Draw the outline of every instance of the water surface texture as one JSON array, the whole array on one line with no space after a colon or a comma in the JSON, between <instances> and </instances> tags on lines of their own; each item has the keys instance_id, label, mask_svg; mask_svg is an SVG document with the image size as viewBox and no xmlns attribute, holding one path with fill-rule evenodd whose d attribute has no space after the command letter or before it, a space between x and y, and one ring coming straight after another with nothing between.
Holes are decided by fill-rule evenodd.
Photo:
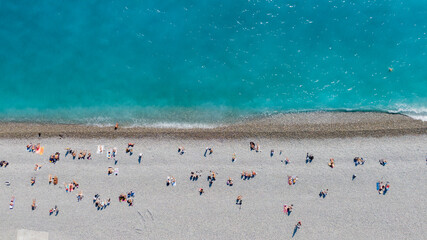
<instances>
[{"instance_id":1,"label":"water surface texture","mask_svg":"<svg viewBox=\"0 0 427 240\"><path fill-rule=\"evenodd\" d=\"M201 0L165 1L152 0L138 1L0 1L0 95L0 120L94 124L112 124L119 121L126 125L183 126L206 126L229 122L248 117L279 112L312 111L378 111L401 112L423 120L427 115L427 71L426 65L427 35L427 3L419 0L337 1L300 0L296 1L205 1Z\"/></svg>"}]
</instances>

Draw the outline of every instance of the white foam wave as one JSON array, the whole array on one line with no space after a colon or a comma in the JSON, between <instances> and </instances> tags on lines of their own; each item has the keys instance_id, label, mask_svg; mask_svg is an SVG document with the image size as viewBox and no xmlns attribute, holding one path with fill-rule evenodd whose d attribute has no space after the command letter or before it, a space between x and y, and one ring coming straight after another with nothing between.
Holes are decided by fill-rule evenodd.
<instances>
[{"instance_id":1,"label":"white foam wave","mask_svg":"<svg viewBox=\"0 0 427 240\"><path fill-rule=\"evenodd\" d=\"M400 113L408 116L414 119L418 120L427 121L427 107L414 107L402 104L400 105L399 105L397 110L394 111L390 111L390 112L395 113Z\"/></svg>"}]
</instances>

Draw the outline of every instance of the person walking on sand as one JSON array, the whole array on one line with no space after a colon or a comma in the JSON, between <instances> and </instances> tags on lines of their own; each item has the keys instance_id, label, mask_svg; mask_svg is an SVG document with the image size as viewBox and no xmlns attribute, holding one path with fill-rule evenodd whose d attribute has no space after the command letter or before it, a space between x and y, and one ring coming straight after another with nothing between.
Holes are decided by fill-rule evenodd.
<instances>
[{"instance_id":1,"label":"person walking on sand","mask_svg":"<svg viewBox=\"0 0 427 240\"><path fill-rule=\"evenodd\" d=\"M300 220L295 226L294 231L292 237L293 238L298 230L299 229L300 229L302 224L301 224Z\"/></svg>"}]
</instances>

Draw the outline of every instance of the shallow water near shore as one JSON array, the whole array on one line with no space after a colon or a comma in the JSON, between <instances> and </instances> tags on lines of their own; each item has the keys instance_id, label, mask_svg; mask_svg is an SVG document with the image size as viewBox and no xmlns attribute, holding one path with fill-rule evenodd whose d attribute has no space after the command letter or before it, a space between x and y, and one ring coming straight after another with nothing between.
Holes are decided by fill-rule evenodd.
<instances>
[{"instance_id":1,"label":"shallow water near shore","mask_svg":"<svg viewBox=\"0 0 427 240\"><path fill-rule=\"evenodd\" d=\"M128 126L163 126L206 127L248 118L284 112L315 111L377 111L403 113L425 121L427 114L427 71L424 66L427 46L426 25L427 5L420 1L330 1L322 3L313 0L299 1L235 1L220 3L189 1L163 3L151 1L129 3L118 1L81 1L77 2L53 1L38 3L8 1L1 4L0 56L2 60L0 82L0 120L100 125L109 125L118 121Z\"/></svg>"}]
</instances>

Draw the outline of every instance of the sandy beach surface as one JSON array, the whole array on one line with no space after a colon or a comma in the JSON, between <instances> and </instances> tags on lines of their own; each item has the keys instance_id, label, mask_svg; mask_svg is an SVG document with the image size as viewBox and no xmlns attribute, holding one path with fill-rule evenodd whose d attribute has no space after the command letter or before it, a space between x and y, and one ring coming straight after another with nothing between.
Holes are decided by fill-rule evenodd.
<instances>
[{"instance_id":1,"label":"sandy beach surface","mask_svg":"<svg viewBox=\"0 0 427 240\"><path fill-rule=\"evenodd\" d=\"M129 138L61 138L57 137L41 138L0 138L0 158L9 162L9 166L0 169L0 239L16 239L18 231L27 230L48 232L48 239L176 239L422 239L427 235L426 179L427 134L393 136L309 139L287 139L258 137L231 139L204 139L155 137ZM64 157L66 146L78 151L87 150L93 153L93 160L73 160L71 156ZM117 166L103 154L96 154L97 146L103 144L108 149L118 147ZM111 205L103 210L97 210L92 201L94 194L100 194L101 199L112 198ZM132 190L136 194L133 207L118 201L118 195ZM28 143L40 143L46 151L42 156L25 151ZM375 186L378 180L390 182L390 189L386 195L379 195ZM65 192L63 183L73 180L80 184L78 190L70 193ZM257 171L257 177L245 181L240 178L241 171ZM217 172L217 179L210 188L206 178L210 170ZM57 151L61 152L60 161L55 164L49 162L47 157ZM128 142L135 142L134 153L131 157L124 152ZM48 174L58 175L59 184L55 186L48 184ZM249 151L250 140L260 144L262 152ZM202 177L195 181L189 179L191 171L202 171ZM293 204L294 208L289 217L283 213L284 204ZM367 159L364 165L355 166L352 159L357 156ZM165 186L167 176L174 176L177 181L176 186ZM109 166L120 169L118 176L106 175ZM298 176L297 184L290 186L287 182L287 175ZM49 216L48 210L56 205L60 209L58 216ZM305 164L305 158L307 152L314 154L313 163ZM329 192L326 198L319 198L319 190L328 188ZM299 220L303 225L292 238L294 227ZM206 147L212 147L214 151L212 155L203 156ZM243 195L243 204L239 206L235 204L237 195ZM9 210L9 204L12 196L16 197L14 210ZM83 190L84 199L77 203L76 193ZM333 169L328 166L329 158L334 158L337 165ZM187 152L180 156L176 149L183 145ZM230 176L234 181L234 186L228 187L225 182ZM387 166L381 166L378 161L381 157L388 160ZM32 199L36 199L38 207L32 212L31 207ZM34 171L35 163L44 165L40 170ZM36 177L35 186L30 185L30 177ZM287 156L291 162L287 165L281 162ZM138 163L138 156L141 151L143 155L142 163ZM198 192L199 187L206 191L201 197ZM234 152L237 156L236 162L230 161ZM275 155L270 156L270 149L275 149ZM10 186L5 185L6 180L10 182ZM354 173L357 177L351 180Z\"/></svg>"}]
</instances>

